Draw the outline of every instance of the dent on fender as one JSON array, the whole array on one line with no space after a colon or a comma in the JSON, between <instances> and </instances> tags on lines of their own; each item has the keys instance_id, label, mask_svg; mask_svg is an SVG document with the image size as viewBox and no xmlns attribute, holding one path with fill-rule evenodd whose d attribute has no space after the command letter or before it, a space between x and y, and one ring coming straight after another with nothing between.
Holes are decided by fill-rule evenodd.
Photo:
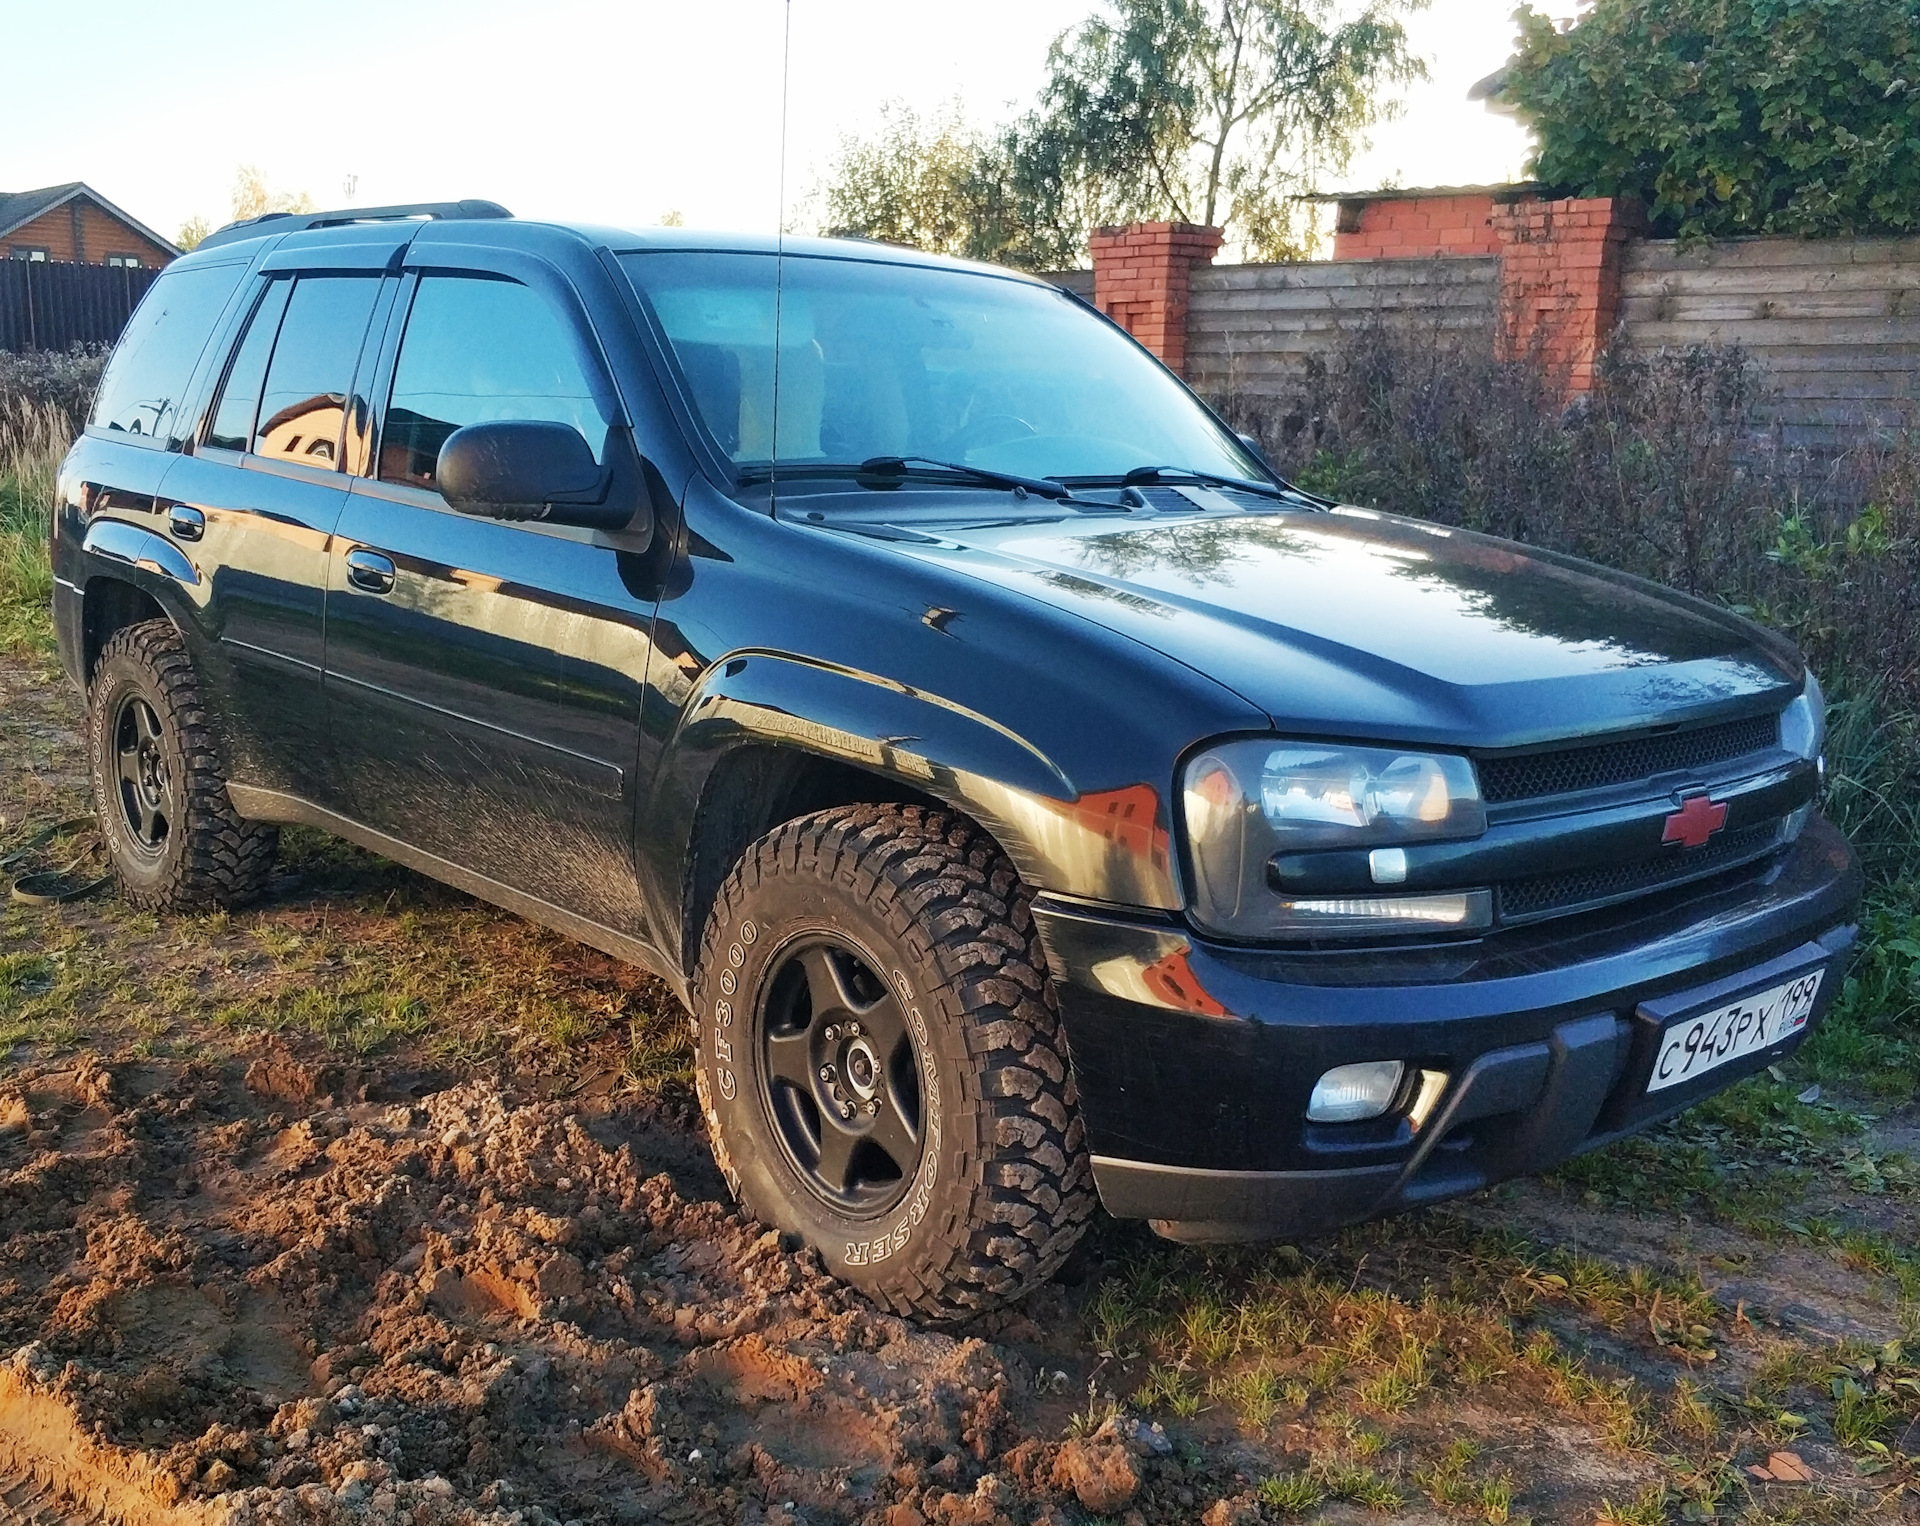
<instances>
[{"instance_id":1,"label":"dent on fender","mask_svg":"<svg viewBox=\"0 0 1920 1526\"><path fill-rule=\"evenodd\" d=\"M1177 909L1181 904L1174 876L1170 832L1161 793L1147 782L1081 793L1049 759L1020 739L970 713L887 681L782 657L733 658L693 707L678 746L732 745L751 739L791 746L897 779L964 810L997 838L1029 885L1065 894L1156 909Z\"/></svg>"},{"instance_id":2,"label":"dent on fender","mask_svg":"<svg viewBox=\"0 0 1920 1526\"><path fill-rule=\"evenodd\" d=\"M1192 965L1192 945L1184 933L1174 928L1131 925L1122 928L1043 900L1036 904L1037 923L1056 981L1075 981L1123 1001L1209 1018L1234 1019L1233 1011L1209 991Z\"/></svg>"}]
</instances>

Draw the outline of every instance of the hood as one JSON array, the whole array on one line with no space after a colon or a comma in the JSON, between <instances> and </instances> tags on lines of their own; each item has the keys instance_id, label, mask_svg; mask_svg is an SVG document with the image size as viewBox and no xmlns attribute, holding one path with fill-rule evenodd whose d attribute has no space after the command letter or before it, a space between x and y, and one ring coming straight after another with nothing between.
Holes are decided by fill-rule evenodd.
<instances>
[{"instance_id":1,"label":"hood","mask_svg":"<svg viewBox=\"0 0 1920 1526\"><path fill-rule=\"evenodd\" d=\"M1803 681L1800 660L1787 642L1711 605L1596 566L1469 532L1357 510L1165 517L1139 522L1093 519L938 530L938 540L902 543L902 551L1066 608L1148 645L1231 688L1269 715L1277 728L1304 734L1485 747L1515 746L1591 733L1719 717L1782 706Z\"/></svg>"}]
</instances>

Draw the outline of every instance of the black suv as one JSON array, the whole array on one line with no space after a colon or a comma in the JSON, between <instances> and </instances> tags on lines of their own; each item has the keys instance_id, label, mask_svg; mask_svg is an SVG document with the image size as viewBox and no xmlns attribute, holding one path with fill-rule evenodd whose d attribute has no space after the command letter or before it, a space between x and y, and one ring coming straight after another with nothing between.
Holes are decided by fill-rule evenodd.
<instances>
[{"instance_id":1,"label":"black suv","mask_svg":"<svg viewBox=\"0 0 1920 1526\"><path fill-rule=\"evenodd\" d=\"M717 1158L745 1210L802 1238L883 1305L944 1317L1016 1297L1059 1266L1096 1206L1188 1241L1296 1235L1461 1193L1639 1130L1791 1051L1835 995L1860 885L1848 844L1816 813L1825 729L1819 687L1788 643L1720 609L1596 567L1465 532L1330 504L1294 489L1122 330L1048 283L880 245L549 226L463 203L260 220L223 230L162 274L130 323L58 483L55 614L65 669L84 690L99 815L126 898L150 909L235 904L261 885L281 821L325 829L661 974L694 1012L701 1091Z\"/></svg>"}]
</instances>

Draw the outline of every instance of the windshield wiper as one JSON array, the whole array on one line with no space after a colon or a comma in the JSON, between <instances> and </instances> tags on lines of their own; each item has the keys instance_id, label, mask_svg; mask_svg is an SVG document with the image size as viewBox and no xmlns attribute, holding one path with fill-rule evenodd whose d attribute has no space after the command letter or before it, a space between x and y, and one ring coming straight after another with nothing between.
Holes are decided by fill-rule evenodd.
<instances>
[{"instance_id":1,"label":"windshield wiper","mask_svg":"<svg viewBox=\"0 0 1920 1526\"><path fill-rule=\"evenodd\" d=\"M866 476L907 478L916 466L953 473L983 485L999 487L1057 501L1074 501L1071 490L1058 481L996 471L961 463L955 463L918 456L875 456L862 461L858 468L859 473Z\"/></svg>"},{"instance_id":2,"label":"windshield wiper","mask_svg":"<svg viewBox=\"0 0 1920 1526\"><path fill-rule=\"evenodd\" d=\"M1321 503L1326 502L1284 482L1272 483L1233 477L1180 466L1137 466L1119 479L1120 486L1131 487L1156 482L1169 478L1184 479L1208 485L1245 491L1277 499L1304 499L1310 502Z\"/></svg>"}]
</instances>

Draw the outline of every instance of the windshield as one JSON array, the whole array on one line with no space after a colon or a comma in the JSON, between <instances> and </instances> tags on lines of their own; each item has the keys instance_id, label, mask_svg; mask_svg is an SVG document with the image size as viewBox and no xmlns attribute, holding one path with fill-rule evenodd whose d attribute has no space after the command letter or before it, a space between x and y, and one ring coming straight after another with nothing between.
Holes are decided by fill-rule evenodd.
<instances>
[{"instance_id":1,"label":"windshield","mask_svg":"<svg viewBox=\"0 0 1920 1526\"><path fill-rule=\"evenodd\" d=\"M854 465L877 457L922 458L1032 477L1116 478L1137 467L1172 465L1235 478L1265 478L1253 459L1179 384L1120 333L1056 288L981 274L891 263L788 255L781 280L776 439L774 341L777 259L771 254L640 252L620 256L630 278L665 332L703 422L721 448L743 469Z\"/></svg>"}]
</instances>

